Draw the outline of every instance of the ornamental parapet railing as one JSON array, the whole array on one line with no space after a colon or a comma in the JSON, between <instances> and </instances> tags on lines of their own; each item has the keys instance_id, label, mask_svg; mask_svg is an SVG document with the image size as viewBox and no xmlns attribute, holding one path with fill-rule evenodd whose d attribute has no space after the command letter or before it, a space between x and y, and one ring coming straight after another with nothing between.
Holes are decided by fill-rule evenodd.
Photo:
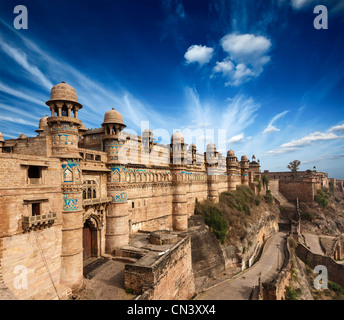
<instances>
[{"instance_id":1,"label":"ornamental parapet railing","mask_svg":"<svg viewBox=\"0 0 344 320\"><path fill-rule=\"evenodd\" d=\"M110 202L112 201L112 198L110 197L102 197L104 198L90 199L83 199L83 206L92 205L100 204Z\"/></svg>"},{"instance_id":2,"label":"ornamental parapet railing","mask_svg":"<svg viewBox=\"0 0 344 320\"><path fill-rule=\"evenodd\" d=\"M22 222L22 226L23 230L27 232L33 230L48 228L54 223L57 217L57 213L48 213L46 214L36 215L27 217L23 217Z\"/></svg>"}]
</instances>

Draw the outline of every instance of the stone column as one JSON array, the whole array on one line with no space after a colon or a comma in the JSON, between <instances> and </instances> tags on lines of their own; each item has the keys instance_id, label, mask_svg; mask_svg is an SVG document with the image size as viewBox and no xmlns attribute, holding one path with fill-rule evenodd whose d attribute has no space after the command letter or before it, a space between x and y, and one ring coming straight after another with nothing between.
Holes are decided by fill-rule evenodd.
<instances>
[{"instance_id":1,"label":"stone column","mask_svg":"<svg viewBox=\"0 0 344 320\"><path fill-rule=\"evenodd\" d=\"M186 185L183 181L183 177L184 171L178 170L173 170L172 175L173 182L172 183L172 196L173 194L172 203L172 216L173 230L178 231L188 231L188 221L187 204L187 200Z\"/></svg>"}]
</instances>

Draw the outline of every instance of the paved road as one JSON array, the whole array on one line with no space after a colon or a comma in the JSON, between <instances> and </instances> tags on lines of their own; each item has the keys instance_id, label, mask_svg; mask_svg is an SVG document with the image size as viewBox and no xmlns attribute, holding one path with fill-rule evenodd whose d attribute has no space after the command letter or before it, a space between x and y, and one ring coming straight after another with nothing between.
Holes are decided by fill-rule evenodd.
<instances>
[{"instance_id":1,"label":"paved road","mask_svg":"<svg viewBox=\"0 0 344 320\"><path fill-rule=\"evenodd\" d=\"M279 232L268 239L264 247L262 255L260 259L257 263L234 278L227 281L217 286L211 288L200 294L195 300L248 300L251 293L252 288L258 284L259 275L260 273L262 282L271 281L277 274L279 268L283 265L282 252L283 243L286 236L285 232Z\"/></svg>"},{"instance_id":2,"label":"paved road","mask_svg":"<svg viewBox=\"0 0 344 320\"><path fill-rule=\"evenodd\" d=\"M308 233L303 233L307 245L310 249L311 252L317 254L324 255L324 253L320 245L319 236L317 235L312 234Z\"/></svg>"}]
</instances>

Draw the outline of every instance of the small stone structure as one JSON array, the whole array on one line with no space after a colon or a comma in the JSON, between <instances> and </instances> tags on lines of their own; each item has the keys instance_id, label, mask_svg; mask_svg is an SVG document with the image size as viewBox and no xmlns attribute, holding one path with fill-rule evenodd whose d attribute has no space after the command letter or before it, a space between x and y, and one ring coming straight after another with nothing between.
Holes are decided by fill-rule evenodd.
<instances>
[{"instance_id":1,"label":"small stone structure","mask_svg":"<svg viewBox=\"0 0 344 320\"><path fill-rule=\"evenodd\" d=\"M170 234L172 233L168 230L161 230L157 231L150 233L149 239L150 243L158 245L173 244L177 242L178 242L178 236L175 234Z\"/></svg>"},{"instance_id":2,"label":"small stone structure","mask_svg":"<svg viewBox=\"0 0 344 320\"><path fill-rule=\"evenodd\" d=\"M125 289L133 291L141 295L139 299L150 300L184 300L189 299L194 295L195 289L191 258L191 241L188 235L183 237L177 237L178 242L168 246L164 245L167 249L163 252L150 251L146 254L134 264L126 264L124 273L125 281Z\"/></svg>"}]
</instances>

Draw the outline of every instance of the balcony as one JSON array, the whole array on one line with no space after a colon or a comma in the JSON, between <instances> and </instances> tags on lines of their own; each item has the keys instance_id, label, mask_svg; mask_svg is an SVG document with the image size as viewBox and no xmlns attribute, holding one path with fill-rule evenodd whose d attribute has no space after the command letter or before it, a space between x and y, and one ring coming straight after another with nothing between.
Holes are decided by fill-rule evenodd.
<instances>
[{"instance_id":1,"label":"balcony","mask_svg":"<svg viewBox=\"0 0 344 320\"><path fill-rule=\"evenodd\" d=\"M27 217L23 217L22 222L22 227L24 231L28 232L32 230L34 230L48 228L55 222L57 216L56 213L46 213L48 214L36 215Z\"/></svg>"},{"instance_id":2,"label":"balcony","mask_svg":"<svg viewBox=\"0 0 344 320\"><path fill-rule=\"evenodd\" d=\"M112 201L112 198L110 197L104 197L102 198L88 199L84 199L83 202L83 206L92 205L100 204L110 202Z\"/></svg>"}]
</instances>

